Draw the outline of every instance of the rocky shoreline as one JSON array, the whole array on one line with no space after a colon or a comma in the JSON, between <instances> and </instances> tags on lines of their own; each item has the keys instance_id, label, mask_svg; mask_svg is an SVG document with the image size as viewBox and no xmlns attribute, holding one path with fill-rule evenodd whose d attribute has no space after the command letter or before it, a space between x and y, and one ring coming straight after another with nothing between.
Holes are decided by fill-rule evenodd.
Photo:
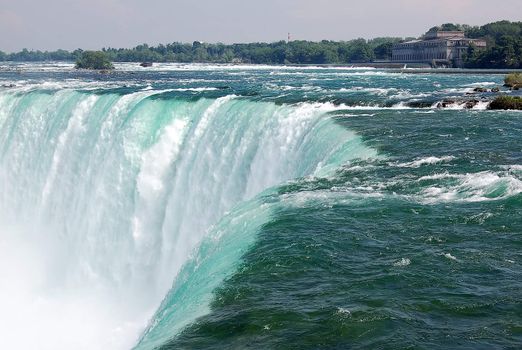
<instances>
[{"instance_id":1,"label":"rocky shoreline","mask_svg":"<svg viewBox=\"0 0 522 350\"><path fill-rule=\"evenodd\" d=\"M413 101L406 104L411 107L419 107L421 108L429 105L440 109L451 108L473 109L481 105L490 110L522 110L522 94L518 93L522 86L518 82L512 83L508 83L506 77L506 82L503 87L498 86L491 88L482 87L478 86L473 88L472 92L466 92L465 96L459 97L450 97L438 102L432 103L428 101Z\"/></svg>"}]
</instances>

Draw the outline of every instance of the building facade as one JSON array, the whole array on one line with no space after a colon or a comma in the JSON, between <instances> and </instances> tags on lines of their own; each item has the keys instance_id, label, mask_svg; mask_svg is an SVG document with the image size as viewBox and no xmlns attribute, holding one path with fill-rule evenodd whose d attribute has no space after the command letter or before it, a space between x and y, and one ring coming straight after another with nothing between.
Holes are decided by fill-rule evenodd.
<instances>
[{"instance_id":1,"label":"building facade","mask_svg":"<svg viewBox=\"0 0 522 350\"><path fill-rule=\"evenodd\" d=\"M483 40L466 38L464 32L456 31L440 31L438 32L429 32L424 36L424 40L416 40L393 45L392 54L392 61L406 63L427 63L438 66L451 66L462 67L464 56L471 44L478 48L485 48L487 43Z\"/></svg>"}]
</instances>

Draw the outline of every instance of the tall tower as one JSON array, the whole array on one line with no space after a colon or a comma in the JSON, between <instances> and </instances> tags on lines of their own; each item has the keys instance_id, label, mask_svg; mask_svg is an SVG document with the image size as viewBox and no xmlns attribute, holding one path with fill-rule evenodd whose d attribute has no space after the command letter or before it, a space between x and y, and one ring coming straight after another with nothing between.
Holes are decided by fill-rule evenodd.
<instances>
[{"instance_id":1,"label":"tall tower","mask_svg":"<svg viewBox=\"0 0 522 350\"><path fill-rule=\"evenodd\" d=\"M291 40L291 35L289 31L288 33L287 42L290 42Z\"/></svg>"}]
</instances>

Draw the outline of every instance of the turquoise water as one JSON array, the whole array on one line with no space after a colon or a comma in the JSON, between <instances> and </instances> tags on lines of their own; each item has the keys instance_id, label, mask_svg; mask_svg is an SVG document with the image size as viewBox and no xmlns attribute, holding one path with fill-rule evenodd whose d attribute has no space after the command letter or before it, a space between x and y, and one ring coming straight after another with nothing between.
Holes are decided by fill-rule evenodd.
<instances>
[{"instance_id":1,"label":"turquoise water","mask_svg":"<svg viewBox=\"0 0 522 350\"><path fill-rule=\"evenodd\" d=\"M0 69L0 272L2 276L0 328L10 330L0 341L1 348L42 349L191 349L238 348L309 349L353 348L412 349L517 349L522 343L522 284L521 255L522 173L521 112L487 111L488 93L471 95L475 86L501 86L502 75L430 74L401 74L371 69L251 66L159 65L147 70L124 63L111 75L74 71L69 64L26 64L21 71L8 66ZM442 109L435 106L444 99L477 98L478 104L468 111L460 101Z\"/></svg>"}]
</instances>

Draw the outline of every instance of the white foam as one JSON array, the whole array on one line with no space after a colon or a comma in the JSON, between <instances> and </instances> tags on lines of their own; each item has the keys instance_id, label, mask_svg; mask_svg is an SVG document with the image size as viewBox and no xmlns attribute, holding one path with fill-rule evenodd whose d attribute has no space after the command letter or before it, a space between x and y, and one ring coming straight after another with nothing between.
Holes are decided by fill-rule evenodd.
<instances>
[{"instance_id":1,"label":"white foam","mask_svg":"<svg viewBox=\"0 0 522 350\"><path fill-rule=\"evenodd\" d=\"M412 108L408 106L406 102L402 101L392 106L390 109L397 110L412 109Z\"/></svg>"},{"instance_id":2,"label":"white foam","mask_svg":"<svg viewBox=\"0 0 522 350\"><path fill-rule=\"evenodd\" d=\"M410 259L406 258L402 258L402 259L392 264L395 266L398 267L405 267L411 264L411 263Z\"/></svg>"},{"instance_id":3,"label":"white foam","mask_svg":"<svg viewBox=\"0 0 522 350\"><path fill-rule=\"evenodd\" d=\"M469 87L465 88L449 88L442 91L442 93L447 94L456 94L463 95L467 93L472 93L474 92L474 88L472 87Z\"/></svg>"},{"instance_id":4,"label":"white foam","mask_svg":"<svg viewBox=\"0 0 522 350\"><path fill-rule=\"evenodd\" d=\"M469 84L463 85L465 87L474 87L472 88L479 87L490 86L497 85L501 85L501 83L491 82L487 81L485 82L477 82Z\"/></svg>"},{"instance_id":5,"label":"white foam","mask_svg":"<svg viewBox=\"0 0 522 350\"><path fill-rule=\"evenodd\" d=\"M488 101L480 101L474 106L473 106L472 110L482 110L480 111L486 110L488 109L490 102Z\"/></svg>"},{"instance_id":6,"label":"white foam","mask_svg":"<svg viewBox=\"0 0 522 350\"><path fill-rule=\"evenodd\" d=\"M452 179L452 182L434 185L424 189L421 193L420 198L421 202L427 203L456 202L476 202L497 200L507 198L522 193L522 181L518 178L512 175L504 173L499 174L487 171L483 172L466 174L437 174L420 178L420 180Z\"/></svg>"},{"instance_id":7,"label":"white foam","mask_svg":"<svg viewBox=\"0 0 522 350\"><path fill-rule=\"evenodd\" d=\"M431 156L429 157L421 158L411 162L397 164L396 166L401 167L418 168L424 165L429 165L441 163L450 162L457 158L453 157L455 156L447 156L439 157Z\"/></svg>"},{"instance_id":8,"label":"white foam","mask_svg":"<svg viewBox=\"0 0 522 350\"><path fill-rule=\"evenodd\" d=\"M490 102L491 101L479 101L475 103L470 109L467 104L469 102L465 101L455 101L457 102L446 104L446 106L442 108L445 110L470 110L479 111L487 110L489 106ZM436 102L430 107L433 109L437 109L441 108L439 106L440 102Z\"/></svg>"},{"instance_id":9,"label":"white foam","mask_svg":"<svg viewBox=\"0 0 522 350\"><path fill-rule=\"evenodd\" d=\"M375 68L369 67L354 67L332 66L301 66L250 64L222 64L200 63L156 63L151 67L140 67L138 63L134 62L116 62L114 65L116 70L127 71L223 71L227 72L256 71L271 71L276 74L285 72L286 71L343 71L368 71L375 70Z\"/></svg>"},{"instance_id":10,"label":"white foam","mask_svg":"<svg viewBox=\"0 0 522 350\"><path fill-rule=\"evenodd\" d=\"M197 92L210 91L214 91L218 90L218 88L210 87L202 87L198 88L175 88L167 90L169 91L178 91L185 92L183 91L192 92Z\"/></svg>"},{"instance_id":11,"label":"white foam","mask_svg":"<svg viewBox=\"0 0 522 350\"><path fill-rule=\"evenodd\" d=\"M395 88L381 88L367 87L356 86L356 87L347 88L333 89L328 91L343 93L362 92L374 95L378 95L383 96L387 95L393 92L397 92L399 90Z\"/></svg>"},{"instance_id":12,"label":"white foam","mask_svg":"<svg viewBox=\"0 0 522 350\"><path fill-rule=\"evenodd\" d=\"M457 261L457 258L449 253L445 253L444 256L445 257L450 260Z\"/></svg>"},{"instance_id":13,"label":"white foam","mask_svg":"<svg viewBox=\"0 0 522 350\"><path fill-rule=\"evenodd\" d=\"M267 83L266 85L265 83L265 87L272 90L289 91L321 91L322 89L321 87L308 85L302 86L279 85L271 83Z\"/></svg>"},{"instance_id":14,"label":"white foam","mask_svg":"<svg viewBox=\"0 0 522 350\"><path fill-rule=\"evenodd\" d=\"M348 309L340 307L338 307L337 310L337 314L345 316L351 316L351 311Z\"/></svg>"},{"instance_id":15,"label":"white foam","mask_svg":"<svg viewBox=\"0 0 522 350\"><path fill-rule=\"evenodd\" d=\"M462 175L455 174L451 174L446 172L446 173L435 174L431 175L423 176L418 179L418 181L428 181L432 180L449 179L458 179L462 178Z\"/></svg>"}]
</instances>

